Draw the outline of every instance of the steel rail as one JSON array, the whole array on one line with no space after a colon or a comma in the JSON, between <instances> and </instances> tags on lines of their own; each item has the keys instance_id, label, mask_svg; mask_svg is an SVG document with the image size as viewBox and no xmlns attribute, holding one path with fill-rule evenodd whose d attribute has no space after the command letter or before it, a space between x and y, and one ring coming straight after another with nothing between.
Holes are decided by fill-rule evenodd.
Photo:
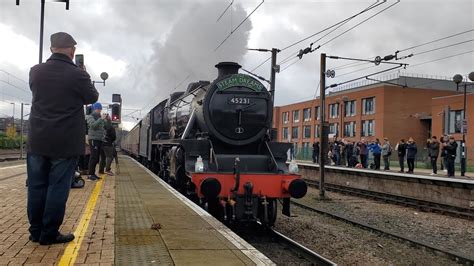
<instances>
[{"instance_id":1,"label":"steel rail","mask_svg":"<svg viewBox=\"0 0 474 266\"><path fill-rule=\"evenodd\" d=\"M325 183L327 190L344 194L348 194L371 199L380 200L386 202L394 203L398 205L408 206L419 209L423 211L430 211L468 219L470 220L474 219L474 211L467 208L463 208L419 199L387 193L371 191L363 189L344 186L335 184ZM305 180L309 186L317 188L319 187L319 182L315 180L305 179Z\"/></svg>"},{"instance_id":2,"label":"steel rail","mask_svg":"<svg viewBox=\"0 0 474 266\"><path fill-rule=\"evenodd\" d=\"M427 248L433 251L441 253L450 258L458 262L468 265L474 265L474 257L466 256L458 253L445 250L428 243L401 235L394 232L390 232L369 224L351 219L351 218L336 214L330 212L319 208L307 206L308 205L291 200L292 204L303 209L325 215L335 219L340 220L367 230L379 233L386 236L390 237L413 244L420 247Z\"/></svg>"},{"instance_id":3,"label":"steel rail","mask_svg":"<svg viewBox=\"0 0 474 266\"><path fill-rule=\"evenodd\" d=\"M337 264L315 252L294 240L277 231L273 229L269 228L269 232L273 235L272 236L286 243L296 252L315 265L337 265Z\"/></svg>"}]
</instances>

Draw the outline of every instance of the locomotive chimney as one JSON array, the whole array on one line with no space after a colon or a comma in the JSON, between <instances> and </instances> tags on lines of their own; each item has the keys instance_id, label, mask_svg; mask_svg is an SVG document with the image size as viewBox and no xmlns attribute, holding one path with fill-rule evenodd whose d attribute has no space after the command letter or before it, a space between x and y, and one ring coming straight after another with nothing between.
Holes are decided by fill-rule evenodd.
<instances>
[{"instance_id":1,"label":"locomotive chimney","mask_svg":"<svg viewBox=\"0 0 474 266\"><path fill-rule=\"evenodd\" d=\"M237 63L233 62L221 62L214 66L218 69L218 78L220 78L227 75L236 74L238 73L238 71L241 67L242 66Z\"/></svg>"}]
</instances>

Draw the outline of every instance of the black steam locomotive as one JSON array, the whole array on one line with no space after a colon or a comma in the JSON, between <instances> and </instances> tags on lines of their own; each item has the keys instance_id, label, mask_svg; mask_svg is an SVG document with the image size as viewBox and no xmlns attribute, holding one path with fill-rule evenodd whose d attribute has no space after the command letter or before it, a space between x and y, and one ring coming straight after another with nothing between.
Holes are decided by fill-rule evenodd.
<instances>
[{"instance_id":1,"label":"black steam locomotive","mask_svg":"<svg viewBox=\"0 0 474 266\"><path fill-rule=\"evenodd\" d=\"M174 92L171 96L154 107L123 139L121 147L173 186L208 210L215 216L225 222L258 220L267 225L274 225L277 213L277 199L283 199L283 213L289 215L289 197L300 198L306 194L307 185L297 173L297 166L286 166L287 152L291 144L270 141L273 104L271 95L261 82L248 75L237 73L241 65L231 62L222 62L216 65L218 76L213 82L201 81L190 83L185 92Z\"/></svg>"}]
</instances>

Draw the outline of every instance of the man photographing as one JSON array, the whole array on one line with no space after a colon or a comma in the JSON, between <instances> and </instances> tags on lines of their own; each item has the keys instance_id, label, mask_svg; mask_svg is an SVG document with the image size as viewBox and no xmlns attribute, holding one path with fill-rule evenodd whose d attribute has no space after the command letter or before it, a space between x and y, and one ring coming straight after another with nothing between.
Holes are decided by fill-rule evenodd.
<instances>
[{"instance_id":1,"label":"man photographing","mask_svg":"<svg viewBox=\"0 0 474 266\"><path fill-rule=\"evenodd\" d=\"M84 142L86 127L83 106L97 101L99 94L92 84L90 77L87 73L73 63L76 42L71 35L64 32L59 32L51 35L51 57L45 62L31 67L29 82L32 93L32 106L29 120L30 124L28 135L27 152L28 195L27 210L29 222L30 240L45 245L68 242L74 239L74 234L61 234L58 230L64 219L65 209L78 156L84 153L85 146Z\"/></svg>"}]
</instances>

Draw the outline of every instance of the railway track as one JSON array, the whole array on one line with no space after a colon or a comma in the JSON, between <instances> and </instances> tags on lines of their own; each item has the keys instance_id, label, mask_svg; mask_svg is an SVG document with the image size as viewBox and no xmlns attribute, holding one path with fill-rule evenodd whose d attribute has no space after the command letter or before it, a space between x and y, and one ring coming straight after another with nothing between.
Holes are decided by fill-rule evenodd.
<instances>
[{"instance_id":1,"label":"railway track","mask_svg":"<svg viewBox=\"0 0 474 266\"><path fill-rule=\"evenodd\" d=\"M7 161L18 160L20 156L20 153L1 153L0 156L0 162L5 161Z\"/></svg>"},{"instance_id":2,"label":"railway track","mask_svg":"<svg viewBox=\"0 0 474 266\"><path fill-rule=\"evenodd\" d=\"M309 211L328 216L335 219L340 220L359 227L389 237L403 241L415 246L431 250L436 253L440 253L457 262L466 265L474 265L474 257L470 257L450 251L439 248L431 244L404 236L396 233L387 231L375 226L373 226L363 222L354 220L348 217L345 217L341 215L335 214L319 208L309 206L292 200L291 204L298 207Z\"/></svg>"},{"instance_id":3,"label":"railway track","mask_svg":"<svg viewBox=\"0 0 474 266\"><path fill-rule=\"evenodd\" d=\"M272 236L280 241L284 242L293 250L298 254L306 259L312 263L312 265L336 265L335 263L323 257L317 253L311 250L299 243L285 235L277 231L272 229L268 229Z\"/></svg>"},{"instance_id":4,"label":"railway track","mask_svg":"<svg viewBox=\"0 0 474 266\"><path fill-rule=\"evenodd\" d=\"M419 209L423 211L428 211L435 212L468 219L473 220L474 218L474 210L432 202L421 200L414 198L407 197L386 193L377 192L369 191L362 189L355 188L327 183L325 183L325 188L330 191L372 199L393 203L400 205L407 206ZM319 188L319 181L305 179L309 187Z\"/></svg>"},{"instance_id":5,"label":"railway track","mask_svg":"<svg viewBox=\"0 0 474 266\"><path fill-rule=\"evenodd\" d=\"M277 265L322 265L320 266L337 265L336 264L287 236L273 229L267 227L263 227L260 223L245 226L231 227L232 230L268 257L272 259Z\"/></svg>"}]
</instances>

